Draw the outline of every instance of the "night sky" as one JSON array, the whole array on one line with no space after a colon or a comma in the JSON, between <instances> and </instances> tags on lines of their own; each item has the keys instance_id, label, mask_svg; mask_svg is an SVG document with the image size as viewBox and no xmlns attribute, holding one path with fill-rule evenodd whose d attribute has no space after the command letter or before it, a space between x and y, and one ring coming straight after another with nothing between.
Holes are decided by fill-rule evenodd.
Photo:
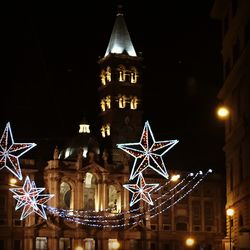
<instances>
[{"instance_id":1,"label":"night sky","mask_svg":"<svg viewBox=\"0 0 250 250\"><path fill-rule=\"evenodd\" d=\"M93 133L97 134L99 127L98 115L99 111L98 89L99 83L99 68L97 61L99 57L103 57L107 47L117 11L117 1L90 1L87 6L84 1L77 3L60 3L56 6L45 4L31 8L18 7L12 12L12 6L6 9L2 37L3 43L2 47L1 102L0 127L2 131L9 120L16 142L37 142L37 152L44 141L75 135L78 131L80 121L84 116L89 121ZM224 141L223 124L215 118L215 107L219 102L217 95L222 84L221 45L220 23L210 18L213 0L200 1L196 0L184 1L177 0L164 2L140 1L123 1L124 16L136 51L142 52L145 67L143 76L144 120L148 120L157 140L179 139L180 141L169 153L168 164L173 168L211 168L219 171L224 165L223 147Z\"/></svg>"}]
</instances>

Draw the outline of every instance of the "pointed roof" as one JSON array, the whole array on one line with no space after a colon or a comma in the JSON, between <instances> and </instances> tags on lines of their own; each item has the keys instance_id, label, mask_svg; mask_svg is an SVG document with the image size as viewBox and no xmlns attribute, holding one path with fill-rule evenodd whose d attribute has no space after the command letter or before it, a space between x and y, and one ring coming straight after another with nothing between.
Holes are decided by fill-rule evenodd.
<instances>
[{"instance_id":1,"label":"pointed roof","mask_svg":"<svg viewBox=\"0 0 250 250\"><path fill-rule=\"evenodd\" d=\"M117 14L116 17L115 23L112 31L108 46L104 57L111 53L114 54L121 54L125 53L129 55L130 56L137 56L133 45L128 31L127 26L125 22L124 16L120 9L119 9Z\"/></svg>"}]
</instances>

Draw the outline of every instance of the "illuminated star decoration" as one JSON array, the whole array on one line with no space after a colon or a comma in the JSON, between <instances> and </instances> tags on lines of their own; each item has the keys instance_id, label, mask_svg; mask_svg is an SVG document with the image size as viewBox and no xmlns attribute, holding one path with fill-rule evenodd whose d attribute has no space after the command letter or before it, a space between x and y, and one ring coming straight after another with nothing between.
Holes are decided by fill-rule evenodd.
<instances>
[{"instance_id":1,"label":"illuminated star decoration","mask_svg":"<svg viewBox=\"0 0 250 250\"><path fill-rule=\"evenodd\" d=\"M6 126L2 136L0 140L0 170L4 168L5 167L10 171L20 180L22 180L22 175L18 158L36 145L35 143L14 143L14 142L10 125L9 121Z\"/></svg>"},{"instance_id":2,"label":"illuminated star decoration","mask_svg":"<svg viewBox=\"0 0 250 250\"><path fill-rule=\"evenodd\" d=\"M35 182L33 181L31 182L28 176L27 176L24 183L22 188L12 188L8 189L13 193L14 193L13 198L17 199L17 203L15 209L16 210L17 210L23 206L23 210L21 215L20 220L22 220L32 213L33 212L34 212L45 219L47 219L47 217L44 209L45 205L44 205L48 200L54 196L54 194L40 194L46 189L44 188L37 188Z\"/></svg>"},{"instance_id":3,"label":"illuminated star decoration","mask_svg":"<svg viewBox=\"0 0 250 250\"><path fill-rule=\"evenodd\" d=\"M178 140L156 141L155 140L149 124L150 123L146 122L141 137L140 142L136 143L117 144L118 148L119 148L126 152L135 158L135 160L131 172L130 176L130 180L134 179L137 176L149 167L150 168L155 171L159 174L168 179L168 174L164 163L162 157L165 153L171 149L174 145L178 143Z\"/></svg>"},{"instance_id":4,"label":"illuminated star decoration","mask_svg":"<svg viewBox=\"0 0 250 250\"><path fill-rule=\"evenodd\" d=\"M133 195L130 202L130 206L132 206L140 200L143 200L151 205L153 205L153 201L152 201L150 193L156 188L160 185L158 184L146 184L142 174L140 173L138 177L137 182L136 184L124 184L123 187L127 189L131 192L133 193Z\"/></svg>"}]
</instances>

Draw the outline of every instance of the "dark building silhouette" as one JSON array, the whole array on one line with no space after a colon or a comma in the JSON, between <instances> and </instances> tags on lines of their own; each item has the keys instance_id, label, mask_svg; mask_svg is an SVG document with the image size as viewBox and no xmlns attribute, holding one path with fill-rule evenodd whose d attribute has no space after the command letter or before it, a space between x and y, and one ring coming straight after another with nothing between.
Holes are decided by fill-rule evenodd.
<instances>
[{"instance_id":1,"label":"dark building silhouette","mask_svg":"<svg viewBox=\"0 0 250 250\"><path fill-rule=\"evenodd\" d=\"M227 216L227 236L224 242L225 249L229 249L231 240L231 249L250 249L250 175L249 168L250 158L249 154L250 150L250 135L249 131L250 123L250 1L246 0L232 0L228 1L216 0L211 13L212 17L220 19L222 28L222 50L221 50L224 67L224 82L217 96L221 101L229 110L229 115L225 122L225 144L224 148L226 161L226 196L227 200L225 210L230 209L234 210L233 216Z\"/></svg>"}]
</instances>

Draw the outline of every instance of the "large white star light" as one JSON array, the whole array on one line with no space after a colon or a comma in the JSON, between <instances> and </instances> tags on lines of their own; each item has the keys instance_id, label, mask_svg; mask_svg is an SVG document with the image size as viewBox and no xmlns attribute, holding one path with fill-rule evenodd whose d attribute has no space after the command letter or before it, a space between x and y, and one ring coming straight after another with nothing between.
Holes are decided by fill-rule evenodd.
<instances>
[{"instance_id":1,"label":"large white star light","mask_svg":"<svg viewBox=\"0 0 250 250\"><path fill-rule=\"evenodd\" d=\"M136 184L124 184L123 187L127 189L131 192L133 193L133 195L130 202L130 206L132 206L136 203L141 200L143 200L151 205L153 205L153 202L150 194L153 190L159 186L159 184L146 184L142 174L140 173L137 180Z\"/></svg>"},{"instance_id":2,"label":"large white star light","mask_svg":"<svg viewBox=\"0 0 250 250\"><path fill-rule=\"evenodd\" d=\"M15 210L17 210L23 206L23 210L21 215L20 220L22 220L32 213L33 212L34 212L45 219L47 219L47 217L44 209L45 205L44 205L48 200L54 196L54 194L40 194L46 189L44 188L37 188L35 182L33 181L31 182L29 177L27 176L24 183L22 188L10 188L9 190L14 194L13 197L17 200L17 204L16 205Z\"/></svg>"},{"instance_id":3,"label":"large white star light","mask_svg":"<svg viewBox=\"0 0 250 250\"><path fill-rule=\"evenodd\" d=\"M150 168L166 178L168 178L168 174L162 157L165 153L171 149L174 145L178 143L178 140L155 141L153 134L148 121L144 124L144 127L140 141L141 142L135 143L117 144L117 147L121 149L129 154L135 158L134 164L133 165L130 176L130 180L133 179L149 167Z\"/></svg>"},{"instance_id":4,"label":"large white star light","mask_svg":"<svg viewBox=\"0 0 250 250\"><path fill-rule=\"evenodd\" d=\"M6 168L11 172L20 180L22 180L22 175L18 158L36 145L35 143L14 143L14 142L10 125L9 121L7 124L0 140L0 170L4 168Z\"/></svg>"}]
</instances>

